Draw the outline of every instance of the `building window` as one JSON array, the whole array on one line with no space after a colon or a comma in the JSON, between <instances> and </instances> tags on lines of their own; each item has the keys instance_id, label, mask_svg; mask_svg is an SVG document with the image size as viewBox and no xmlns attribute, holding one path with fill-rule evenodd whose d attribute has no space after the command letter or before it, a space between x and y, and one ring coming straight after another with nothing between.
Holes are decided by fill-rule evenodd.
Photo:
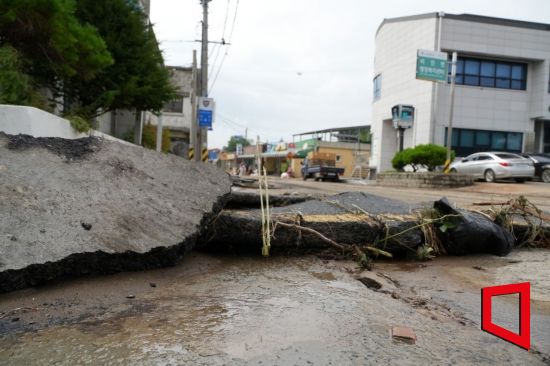
<instances>
[{"instance_id":1,"label":"building window","mask_svg":"<svg viewBox=\"0 0 550 366\"><path fill-rule=\"evenodd\" d=\"M519 153L522 149L522 142L523 133L500 131L493 131L455 128L452 132L452 148L455 152L457 156L463 157L474 153L486 151L499 151ZM446 144L446 136L447 132L445 132L445 146Z\"/></svg>"},{"instance_id":2,"label":"building window","mask_svg":"<svg viewBox=\"0 0 550 366\"><path fill-rule=\"evenodd\" d=\"M178 96L178 97L166 103L163 108L163 111L169 113L183 113L183 96Z\"/></svg>"},{"instance_id":3,"label":"building window","mask_svg":"<svg viewBox=\"0 0 550 366\"><path fill-rule=\"evenodd\" d=\"M338 155L337 153L336 158L336 162L340 162L341 160L341 155Z\"/></svg>"},{"instance_id":4,"label":"building window","mask_svg":"<svg viewBox=\"0 0 550 366\"><path fill-rule=\"evenodd\" d=\"M481 59L466 57L458 57L457 62L455 84L507 89L526 90L527 70L527 64L492 60ZM449 63L448 73L451 74L451 66ZM549 93L550 91L550 80L549 82Z\"/></svg>"},{"instance_id":5,"label":"building window","mask_svg":"<svg viewBox=\"0 0 550 366\"><path fill-rule=\"evenodd\" d=\"M374 101L378 100L381 96L381 74L378 74L373 80L373 101Z\"/></svg>"}]
</instances>

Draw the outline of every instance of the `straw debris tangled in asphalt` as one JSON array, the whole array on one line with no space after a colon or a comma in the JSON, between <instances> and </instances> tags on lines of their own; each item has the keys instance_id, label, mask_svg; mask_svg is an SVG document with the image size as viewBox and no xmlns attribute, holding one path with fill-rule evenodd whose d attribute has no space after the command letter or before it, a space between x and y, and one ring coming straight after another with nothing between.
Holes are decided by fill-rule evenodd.
<instances>
[{"instance_id":1,"label":"straw debris tangled in asphalt","mask_svg":"<svg viewBox=\"0 0 550 366\"><path fill-rule=\"evenodd\" d=\"M476 206L493 206L493 207L483 212L487 215L496 223L512 233L516 239L516 246L525 246L543 248L550 248L550 215L545 213L523 195L505 202L494 203L486 202L477 202L473 204ZM513 225L519 221L521 225ZM494 207L501 206L500 208Z\"/></svg>"}]
</instances>

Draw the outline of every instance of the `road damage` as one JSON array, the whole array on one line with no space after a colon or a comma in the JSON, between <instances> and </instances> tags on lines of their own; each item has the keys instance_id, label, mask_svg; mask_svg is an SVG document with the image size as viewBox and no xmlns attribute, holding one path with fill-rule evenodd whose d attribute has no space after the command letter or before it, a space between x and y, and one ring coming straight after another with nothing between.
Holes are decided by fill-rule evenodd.
<instances>
[{"instance_id":1,"label":"road damage","mask_svg":"<svg viewBox=\"0 0 550 366\"><path fill-rule=\"evenodd\" d=\"M130 271L173 265L196 244L197 239L225 204L230 192L231 181L226 173L212 166L190 162L172 155L160 154L143 148L95 138L68 140L57 138L38 138L0 134L0 293L37 285L63 277Z\"/></svg>"}]
</instances>

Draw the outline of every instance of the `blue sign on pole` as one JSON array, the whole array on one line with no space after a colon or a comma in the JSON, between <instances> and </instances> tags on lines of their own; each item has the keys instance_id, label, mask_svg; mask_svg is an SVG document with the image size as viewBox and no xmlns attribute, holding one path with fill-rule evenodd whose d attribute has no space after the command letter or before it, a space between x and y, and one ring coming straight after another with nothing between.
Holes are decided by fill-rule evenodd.
<instances>
[{"instance_id":1,"label":"blue sign on pole","mask_svg":"<svg viewBox=\"0 0 550 366\"><path fill-rule=\"evenodd\" d=\"M208 159L212 161L218 160L218 156L219 156L218 152L214 150L210 150L208 153Z\"/></svg>"},{"instance_id":2,"label":"blue sign on pole","mask_svg":"<svg viewBox=\"0 0 550 366\"><path fill-rule=\"evenodd\" d=\"M199 127L208 127L208 128L212 127L212 116L213 114L211 110L201 110L199 109L198 117L199 121Z\"/></svg>"}]
</instances>

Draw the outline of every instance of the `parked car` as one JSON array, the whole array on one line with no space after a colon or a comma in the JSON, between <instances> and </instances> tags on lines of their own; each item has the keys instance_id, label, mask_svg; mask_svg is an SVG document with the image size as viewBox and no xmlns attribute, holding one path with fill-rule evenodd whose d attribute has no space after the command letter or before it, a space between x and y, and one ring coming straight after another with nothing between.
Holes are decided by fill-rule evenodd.
<instances>
[{"instance_id":1,"label":"parked car","mask_svg":"<svg viewBox=\"0 0 550 366\"><path fill-rule=\"evenodd\" d=\"M482 152L472 154L458 161L453 162L450 167L451 172L456 172L464 174L472 175L477 179L483 179L487 182L493 182L497 179L513 179L521 183L534 177L535 169L533 162L529 159L516 154L505 152Z\"/></svg>"},{"instance_id":2,"label":"parked car","mask_svg":"<svg viewBox=\"0 0 550 366\"><path fill-rule=\"evenodd\" d=\"M550 154L538 153L525 153L521 156L531 159L533 161L535 169L535 176L539 178L546 183L550 183Z\"/></svg>"}]
</instances>

